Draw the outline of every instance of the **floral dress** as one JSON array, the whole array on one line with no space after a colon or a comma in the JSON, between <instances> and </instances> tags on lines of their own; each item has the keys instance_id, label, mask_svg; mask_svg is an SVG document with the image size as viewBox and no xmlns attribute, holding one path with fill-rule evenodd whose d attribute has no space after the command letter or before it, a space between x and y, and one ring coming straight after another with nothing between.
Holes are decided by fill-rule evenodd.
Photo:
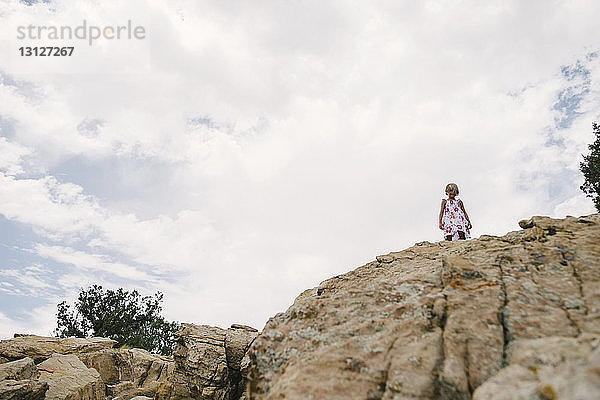
<instances>
[{"instance_id":1,"label":"floral dress","mask_svg":"<svg viewBox=\"0 0 600 400\"><path fill-rule=\"evenodd\" d=\"M448 236L452 236L452 241L459 239L458 231L461 231L465 233L465 238L470 240L470 233L468 228L468 222L464 213L459 203L460 200L456 199L446 199L442 220L442 225L444 233L444 237Z\"/></svg>"}]
</instances>

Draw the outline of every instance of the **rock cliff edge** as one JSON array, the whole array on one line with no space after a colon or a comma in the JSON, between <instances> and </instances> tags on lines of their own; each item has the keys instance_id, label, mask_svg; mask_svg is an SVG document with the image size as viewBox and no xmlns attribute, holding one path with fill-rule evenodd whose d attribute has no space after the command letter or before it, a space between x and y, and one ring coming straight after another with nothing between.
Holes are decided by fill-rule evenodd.
<instances>
[{"instance_id":1,"label":"rock cliff edge","mask_svg":"<svg viewBox=\"0 0 600 400\"><path fill-rule=\"evenodd\" d=\"M537 217L519 222L522 229L501 237L485 236L475 240L418 244L406 250L385 255L353 271L327 280L317 287L303 292L288 310L271 318L250 349L251 366L248 397L255 400L286 399L475 399L479 400L510 399L600 399L600 216L596 214L585 217L560 219Z\"/></svg>"}]
</instances>

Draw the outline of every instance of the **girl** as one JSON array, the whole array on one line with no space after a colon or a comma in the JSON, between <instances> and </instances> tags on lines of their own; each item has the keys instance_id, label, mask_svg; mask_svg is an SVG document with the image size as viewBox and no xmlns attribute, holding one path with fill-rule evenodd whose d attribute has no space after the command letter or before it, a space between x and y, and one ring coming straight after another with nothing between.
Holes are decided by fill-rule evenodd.
<instances>
[{"instance_id":1,"label":"girl","mask_svg":"<svg viewBox=\"0 0 600 400\"><path fill-rule=\"evenodd\" d=\"M439 228L444 231L445 240L449 241L469 239L471 235L469 231L472 227L469 217L461 200L455 198L459 193L458 185L451 183L446 186L445 192L448 196L448 199L442 199L441 208L439 216Z\"/></svg>"}]
</instances>

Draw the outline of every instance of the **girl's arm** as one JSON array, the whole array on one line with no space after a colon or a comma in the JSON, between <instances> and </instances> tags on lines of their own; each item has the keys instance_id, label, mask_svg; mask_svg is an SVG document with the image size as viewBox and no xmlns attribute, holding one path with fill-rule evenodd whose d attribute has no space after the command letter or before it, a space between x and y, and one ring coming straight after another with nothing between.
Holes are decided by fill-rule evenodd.
<instances>
[{"instance_id":1,"label":"girl's arm","mask_svg":"<svg viewBox=\"0 0 600 400\"><path fill-rule=\"evenodd\" d=\"M464 207L462 200L459 200L459 204L466 218L469 225L468 226L469 229L473 228L471 223L468 215Z\"/></svg>"},{"instance_id":2,"label":"girl's arm","mask_svg":"<svg viewBox=\"0 0 600 400\"><path fill-rule=\"evenodd\" d=\"M442 199L441 207L439 215L439 229L441 229L443 230L442 220L445 206L446 202L446 200L444 199Z\"/></svg>"}]
</instances>

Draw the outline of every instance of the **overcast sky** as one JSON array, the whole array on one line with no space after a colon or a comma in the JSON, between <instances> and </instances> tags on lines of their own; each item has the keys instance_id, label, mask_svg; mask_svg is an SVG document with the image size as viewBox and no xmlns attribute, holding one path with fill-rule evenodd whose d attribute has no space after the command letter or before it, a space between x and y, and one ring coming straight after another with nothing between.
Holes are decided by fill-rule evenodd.
<instances>
[{"instance_id":1,"label":"overcast sky","mask_svg":"<svg viewBox=\"0 0 600 400\"><path fill-rule=\"evenodd\" d=\"M517 220L534 215L584 215L594 212L592 201L582 195L579 163L593 138L591 122L600 120L600 42L598 38L599 1L397 1L262 0L34 1L0 0L0 339L20 333L52 334L57 302L74 300L79 290L93 284L164 293L164 314L168 319L227 327L234 322L261 328L269 317L287 308L301 291L373 260L377 255L401 250L417 242L442 240L436 219L446 183L455 182L473 223L473 237L518 230ZM80 26L83 22L100 27L131 24L144 27L144 39L98 40L90 46L86 40L17 39L17 26ZM75 46L71 57L20 57L19 46Z\"/></svg>"}]
</instances>

